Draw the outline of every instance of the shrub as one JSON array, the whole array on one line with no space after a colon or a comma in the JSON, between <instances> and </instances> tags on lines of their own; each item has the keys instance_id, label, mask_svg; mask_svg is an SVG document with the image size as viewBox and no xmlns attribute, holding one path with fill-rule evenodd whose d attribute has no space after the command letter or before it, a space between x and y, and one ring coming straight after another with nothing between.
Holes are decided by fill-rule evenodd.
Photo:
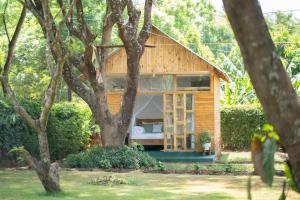
<instances>
[{"instance_id":1,"label":"shrub","mask_svg":"<svg viewBox=\"0 0 300 200\"><path fill-rule=\"evenodd\" d=\"M85 108L81 105L76 103L68 103L65 102L61 103L56 103L50 113L47 130L50 153L52 159L54 160L64 158L69 154L78 152L87 146L89 139L91 123L91 115L89 109ZM28 127L18 114L16 114L9 103L0 100L0 151L3 156L7 156L7 152L14 147L18 146L22 146L34 156L39 157L39 149L37 137L35 131ZM40 104L34 101L30 101L20 100L20 102L25 108L34 118L38 118L41 108Z\"/></svg>"},{"instance_id":2,"label":"shrub","mask_svg":"<svg viewBox=\"0 0 300 200\"><path fill-rule=\"evenodd\" d=\"M156 166L156 160L149 155L143 151L138 150L135 145L133 146L124 146L118 149L98 147L94 147L83 152L76 154L72 154L67 157L65 161L66 166L74 168L122 168L129 169L148 168Z\"/></svg>"},{"instance_id":3,"label":"shrub","mask_svg":"<svg viewBox=\"0 0 300 200\"><path fill-rule=\"evenodd\" d=\"M30 152L35 156L39 154L39 151L37 137L34 131L26 125L18 114L16 114L10 104L5 101L0 100L0 151L3 157L8 157L7 153L15 146L23 146ZM29 103L25 101L20 100L20 104L26 107L27 112L31 114L33 117L37 118L40 111L39 104L33 101Z\"/></svg>"},{"instance_id":4,"label":"shrub","mask_svg":"<svg viewBox=\"0 0 300 200\"><path fill-rule=\"evenodd\" d=\"M53 160L65 158L68 154L78 152L86 147L89 141L89 138L91 134L91 113L89 109L77 103L62 102L54 105L50 113L48 127L47 127L49 143L50 153Z\"/></svg>"},{"instance_id":5,"label":"shrub","mask_svg":"<svg viewBox=\"0 0 300 200\"><path fill-rule=\"evenodd\" d=\"M262 132L261 127L266 123L263 112L261 108L257 106L231 106L222 108L221 113L221 121L222 143L224 148L230 150L249 150L250 148L252 138L254 134L261 134Z\"/></svg>"}]
</instances>

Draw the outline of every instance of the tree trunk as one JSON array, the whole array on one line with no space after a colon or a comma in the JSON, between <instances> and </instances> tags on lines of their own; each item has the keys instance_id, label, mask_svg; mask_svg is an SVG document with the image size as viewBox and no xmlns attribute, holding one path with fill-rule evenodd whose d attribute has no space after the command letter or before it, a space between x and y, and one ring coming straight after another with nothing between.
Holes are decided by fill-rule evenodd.
<instances>
[{"instance_id":1,"label":"tree trunk","mask_svg":"<svg viewBox=\"0 0 300 200\"><path fill-rule=\"evenodd\" d=\"M51 165L49 150L48 144L47 133L45 132L41 132L39 133L38 134L38 138L40 150L40 160L35 167L37 174L43 185L43 186L47 192L57 192L61 191L59 183L59 175L58 171L59 167L57 163L52 163Z\"/></svg>"},{"instance_id":2,"label":"tree trunk","mask_svg":"<svg viewBox=\"0 0 300 200\"><path fill-rule=\"evenodd\" d=\"M45 190L50 193L59 192L61 191L59 181L59 173L58 171L59 167L57 163L48 164L45 166L44 167L42 163L41 164L36 170L38 176Z\"/></svg>"},{"instance_id":3,"label":"tree trunk","mask_svg":"<svg viewBox=\"0 0 300 200\"><path fill-rule=\"evenodd\" d=\"M101 140L103 147L110 147L117 148L121 147L125 144L125 140L127 135L127 131L123 131L118 128L118 125L115 123L105 123L101 125L98 123L101 128Z\"/></svg>"},{"instance_id":4,"label":"tree trunk","mask_svg":"<svg viewBox=\"0 0 300 200\"><path fill-rule=\"evenodd\" d=\"M249 75L257 96L265 112L267 119L274 127L280 137L280 142L286 150L288 154L292 169L293 176L297 185L298 191L300 191L300 107L299 98L296 93L282 63L277 53L258 1L256 0L223 0L225 10L241 50L246 69Z\"/></svg>"},{"instance_id":5,"label":"tree trunk","mask_svg":"<svg viewBox=\"0 0 300 200\"><path fill-rule=\"evenodd\" d=\"M72 91L70 87L68 85L67 88L67 99L70 103L72 100Z\"/></svg>"}]
</instances>

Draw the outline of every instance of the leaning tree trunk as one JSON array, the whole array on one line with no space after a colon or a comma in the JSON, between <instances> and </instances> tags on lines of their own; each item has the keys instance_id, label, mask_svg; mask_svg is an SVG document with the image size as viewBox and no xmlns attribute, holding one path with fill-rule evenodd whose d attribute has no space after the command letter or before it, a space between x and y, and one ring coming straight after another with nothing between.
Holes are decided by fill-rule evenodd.
<instances>
[{"instance_id":1,"label":"leaning tree trunk","mask_svg":"<svg viewBox=\"0 0 300 200\"><path fill-rule=\"evenodd\" d=\"M300 190L300 105L299 98L296 93L282 63L277 53L266 23L260 6L258 0L223 0L225 10L241 51L246 69L249 75L254 88L266 115L267 119L274 127L280 137L280 142L286 150L289 156L289 160L292 168L292 173L299 192Z\"/></svg>"},{"instance_id":2,"label":"leaning tree trunk","mask_svg":"<svg viewBox=\"0 0 300 200\"><path fill-rule=\"evenodd\" d=\"M57 163L51 163L49 151L48 141L46 132L41 132L39 133L38 134L38 139L40 150L40 157L41 157L36 166L34 166L34 167L39 178L43 185L44 189L48 192L58 192L62 189L60 189L59 180L59 175L58 171L59 167Z\"/></svg>"}]
</instances>

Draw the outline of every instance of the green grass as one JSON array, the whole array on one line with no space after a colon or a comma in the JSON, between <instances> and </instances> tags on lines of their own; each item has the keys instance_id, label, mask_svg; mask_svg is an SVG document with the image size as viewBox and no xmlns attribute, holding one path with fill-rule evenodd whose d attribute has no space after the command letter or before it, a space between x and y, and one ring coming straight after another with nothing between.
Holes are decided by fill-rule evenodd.
<instances>
[{"instance_id":1,"label":"green grass","mask_svg":"<svg viewBox=\"0 0 300 200\"><path fill-rule=\"evenodd\" d=\"M238 163L251 162L251 152L222 152L222 156L219 162L222 163ZM275 162L280 163L284 162L284 158L280 157L280 153L277 152L275 155Z\"/></svg>"},{"instance_id":2,"label":"green grass","mask_svg":"<svg viewBox=\"0 0 300 200\"><path fill-rule=\"evenodd\" d=\"M248 172L253 172L254 170L253 165L251 161L251 152L223 152L220 161L218 161L214 163L186 163L178 162L174 163L164 162L164 164L167 170L195 170L195 165L199 166L198 167L198 170L209 170L224 171L228 170L228 166L229 167L231 172L243 171ZM275 157L275 162L276 160L275 169L278 170L284 170L284 159L278 155L280 154L276 152Z\"/></svg>"},{"instance_id":3,"label":"green grass","mask_svg":"<svg viewBox=\"0 0 300 200\"><path fill-rule=\"evenodd\" d=\"M69 200L75 199L92 200L96 199L123 200L135 200L139 199L148 200L156 199L171 200L192 200L207 199L211 200L222 199L246 199L246 188L247 176L207 176L191 175L161 174L153 174L143 173L139 171L134 171L127 173L111 173L100 171L95 171L89 172L85 171L71 171L61 170L61 184L63 192L53 195L46 194L43 189L34 172L27 170L2 170L0 173L0 200L54 200L58 199ZM260 199L278 199L281 189L283 178L275 177L275 183L273 188L268 188L262 184L258 177L253 177L252 183L253 193L253 200ZM108 186L89 185L88 183L91 179L96 177L111 176L127 179L130 184L126 185ZM299 199L300 196L289 190L289 195L288 199Z\"/></svg>"}]
</instances>

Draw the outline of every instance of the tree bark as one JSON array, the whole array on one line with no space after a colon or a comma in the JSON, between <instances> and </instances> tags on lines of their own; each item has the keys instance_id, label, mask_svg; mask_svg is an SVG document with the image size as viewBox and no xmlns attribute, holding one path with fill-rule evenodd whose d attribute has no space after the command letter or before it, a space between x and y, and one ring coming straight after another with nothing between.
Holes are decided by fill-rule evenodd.
<instances>
[{"instance_id":1,"label":"tree bark","mask_svg":"<svg viewBox=\"0 0 300 200\"><path fill-rule=\"evenodd\" d=\"M71 55L64 65L63 75L66 82L70 88L88 104L93 113L95 120L101 127L103 145L117 147L124 145L125 138L129 127L134 105L139 75L139 62L144 50L144 45L150 34L151 26L151 18L152 0L145 0L144 17L144 23L141 31L138 33L138 26L141 12L136 9L132 0L106 0L106 15L104 16L101 45L108 45L111 37L112 27L117 24L120 37L126 49L128 64L127 86L123 96L123 102L119 113L114 115L110 112L108 104L104 81L105 77L105 65L108 54L106 48L95 48L93 44L96 36L90 29L85 20L85 18L82 0L76 0L69 2L76 5L76 17L73 17L72 12L67 12L64 4L68 2L57 0L65 20L67 28L70 34L82 42L85 52L81 55ZM47 3L47 1L35 0L35 4L18 0L29 9L37 19L40 24L46 38L47 38L54 60L58 63L62 57L62 53L66 52L71 54L65 46L63 41L57 36L61 30L54 22L54 19ZM78 78L72 70L72 68L76 68L87 78L86 83ZM126 9L129 18L126 23L123 17ZM96 60L98 64L94 67L93 58L96 54ZM77 20L78 26L74 26L73 19Z\"/></svg>"},{"instance_id":2,"label":"tree bark","mask_svg":"<svg viewBox=\"0 0 300 200\"><path fill-rule=\"evenodd\" d=\"M72 100L72 91L70 87L68 85L67 88L67 99L70 103Z\"/></svg>"},{"instance_id":3,"label":"tree bark","mask_svg":"<svg viewBox=\"0 0 300 200\"><path fill-rule=\"evenodd\" d=\"M48 192L57 192L61 191L59 181L59 175L58 170L59 168L57 163L52 163L51 165L49 150L47 134L46 132L40 132L39 134L38 132L38 137L40 152L41 160L40 160L36 170L37 174L43 185L44 189Z\"/></svg>"},{"instance_id":4,"label":"tree bark","mask_svg":"<svg viewBox=\"0 0 300 200\"><path fill-rule=\"evenodd\" d=\"M300 105L299 98L296 93L280 59L276 52L276 50L267 26L260 6L258 0L223 0L225 10L239 45L244 61L246 69L249 75L257 95L265 112L267 119L274 127L280 136L280 142L287 152L289 156L289 160L291 164L293 176L297 185L298 191L300 191Z\"/></svg>"}]
</instances>

